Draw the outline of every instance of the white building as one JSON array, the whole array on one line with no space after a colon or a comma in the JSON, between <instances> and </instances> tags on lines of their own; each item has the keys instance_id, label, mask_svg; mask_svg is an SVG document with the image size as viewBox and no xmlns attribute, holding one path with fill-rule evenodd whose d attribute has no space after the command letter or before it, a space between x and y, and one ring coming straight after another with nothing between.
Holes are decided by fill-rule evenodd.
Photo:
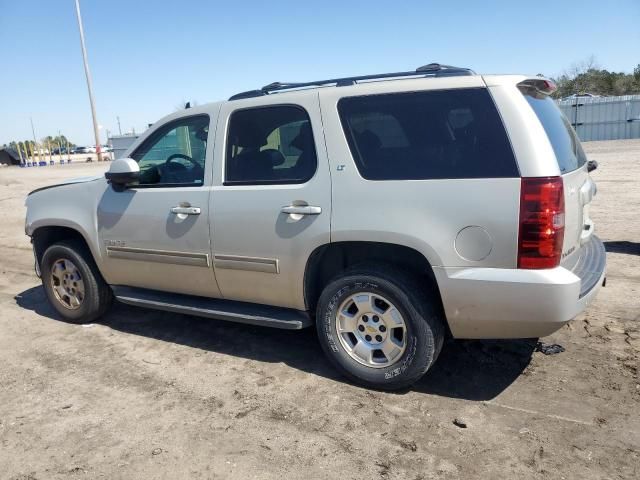
<instances>
[{"instance_id":1,"label":"white building","mask_svg":"<svg viewBox=\"0 0 640 480\"><path fill-rule=\"evenodd\" d=\"M138 134L130 133L129 134L117 135L112 136L108 138L108 144L112 147L113 151L113 159L123 158L122 157L124 153L135 141L139 136Z\"/></svg>"}]
</instances>

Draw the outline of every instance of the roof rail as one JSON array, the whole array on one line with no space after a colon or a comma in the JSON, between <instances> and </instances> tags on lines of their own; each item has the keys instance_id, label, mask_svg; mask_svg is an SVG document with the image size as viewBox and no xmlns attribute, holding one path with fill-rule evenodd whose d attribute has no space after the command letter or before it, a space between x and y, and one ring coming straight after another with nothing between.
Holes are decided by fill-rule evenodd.
<instances>
[{"instance_id":1,"label":"roof rail","mask_svg":"<svg viewBox=\"0 0 640 480\"><path fill-rule=\"evenodd\" d=\"M333 85L338 87L343 86L353 85L360 81L377 80L405 77L428 77L439 77L456 76L475 75L474 71L468 68L457 67L432 63L419 67L414 71L375 74L313 81L309 82L274 82L265 86L258 90L252 90L235 94L228 99L233 100L262 96L285 90L306 88Z\"/></svg>"}]
</instances>

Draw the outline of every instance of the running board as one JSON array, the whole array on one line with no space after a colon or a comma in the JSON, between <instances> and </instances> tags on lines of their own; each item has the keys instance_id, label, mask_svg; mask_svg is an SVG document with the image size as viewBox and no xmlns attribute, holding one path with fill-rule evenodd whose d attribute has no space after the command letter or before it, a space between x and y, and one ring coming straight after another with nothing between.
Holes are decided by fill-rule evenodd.
<instances>
[{"instance_id":1,"label":"running board","mask_svg":"<svg viewBox=\"0 0 640 480\"><path fill-rule=\"evenodd\" d=\"M292 309L242 302L171 293L138 288L112 286L115 298L123 303L135 306L203 317L254 325L285 329L298 330L312 325L312 321L307 312Z\"/></svg>"}]
</instances>

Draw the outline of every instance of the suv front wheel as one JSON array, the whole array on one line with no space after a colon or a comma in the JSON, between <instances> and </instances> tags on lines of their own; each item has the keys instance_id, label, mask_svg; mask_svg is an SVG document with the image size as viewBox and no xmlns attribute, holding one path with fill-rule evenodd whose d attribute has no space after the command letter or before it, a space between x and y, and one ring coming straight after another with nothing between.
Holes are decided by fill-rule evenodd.
<instances>
[{"instance_id":1,"label":"suv front wheel","mask_svg":"<svg viewBox=\"0 0 640 480\"><path fill-rule=\"evenodd\" d=\"M335 366L350 379L368 387L391 390L407 387L422 377L435 361L442 347L444 336L444 322L434 294L426 284L402 272L384 268L366 267L347 271L327 285L318 302L316 322L319 338L324 351Z\"/></svg>"},{"instance_id":2,"label":"suv front wheel","mask_svg":"<svg viewBox=\"0 0 640 480\"><path fill-rule=\"evenodd\" d=\"M81 243L73 241L64 241L49 246L44 253L41 262L41 271L43 286L49 301L54 308L66 321L79 324L92 322L104 314L112 303L112 294L111 290L102 277L95 264L91 255Z\"/></svg>"}]
</instances>

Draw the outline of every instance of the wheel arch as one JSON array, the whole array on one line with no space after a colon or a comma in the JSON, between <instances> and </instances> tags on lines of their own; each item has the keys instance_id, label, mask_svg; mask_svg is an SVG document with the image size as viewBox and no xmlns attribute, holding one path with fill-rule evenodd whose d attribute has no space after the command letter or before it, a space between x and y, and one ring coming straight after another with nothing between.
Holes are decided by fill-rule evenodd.
<instances>
[{"instance_id":1,"label":"wheel arch","mask_svg":"<svg viewBox=\"0 0 640 480\"><path fill-rule=\"evenodd\" d=\"M91 255L99 270L98 261L97 263L95 253L91 247L91 243L87 239L85 234L83 234L79 228L71 226L51 225L42 225L35 228L31 235L31 240L33 245L35 257L38 267L40 268L43 255L47 248L53 244L65 240L74 240L81 243Z\"/></svg>"},{"instance_id":2,"label":"wheel arch","mask_svg":"<svg viewBox=\"0 0 640 480\"><path fill-rule=\"evenodd\" d=\"M304 281L304 296L305 306L309 311L314 312L321 293L325 285L333 278L341 272L356 265L371 263L380 263L401 268L424 280L436 293L442 307L440 293L435 275L431 264L423 254L413 248L403 245L391 243L364 241L344 241L325 244L316 248L308 258L305 270Z\"/></svg>"}]
</instances>

